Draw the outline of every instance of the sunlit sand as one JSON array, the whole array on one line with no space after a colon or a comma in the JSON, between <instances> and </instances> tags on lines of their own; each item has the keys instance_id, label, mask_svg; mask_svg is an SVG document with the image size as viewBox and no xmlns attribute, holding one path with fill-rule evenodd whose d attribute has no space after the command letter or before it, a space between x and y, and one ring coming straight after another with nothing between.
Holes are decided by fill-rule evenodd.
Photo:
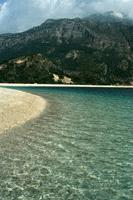
<instances>
[{"instance_id":1,"label":"sunlit sand","mask_svg":"<svg viewBox=\"0 0 133 200\"><path fill-rule=\"evenodd\" d=\"M19 91L10 89L0 88L0 133L2 133L7 130L25 123L26 122L34 118L38 117L45 108L46 106L46 101L42 98L39 96L31 94L24 92Z\"/></svg>"}]
</instances>

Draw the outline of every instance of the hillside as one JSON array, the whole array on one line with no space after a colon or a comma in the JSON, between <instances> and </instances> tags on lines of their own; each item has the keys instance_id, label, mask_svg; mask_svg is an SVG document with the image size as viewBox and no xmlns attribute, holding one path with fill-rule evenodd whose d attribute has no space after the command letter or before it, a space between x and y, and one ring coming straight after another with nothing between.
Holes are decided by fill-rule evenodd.
<instances>
[{"instance_id":1,"label":"hillside","mask_svg":"<svg viewBox=\"0 0 133 200\"><path fill-rule=\"evenodd\" d=\"M0 81L3 82L28 82L49 83L53 83L53 75L50 79L51 74L55 74L70 77L74 83L87 84L133 84L133 22L125 17L118 17L121 15L111 13L93 15L83 19L78 18L72 19L47 20L46 22L25 32L16 34L6 34L0 35L0 60L1 64L0 69ZM23 57L27 60L30 55L32 70L24 64L19 67L14 67L13 60ZM45 58L52 65L50 66L46 63L40 66L35 60L33 55L37 55L38 54L42 54L39 62ZM16 73L13 70L17 71L17 75L13 75ZM3 63L7 67L2 67Z\"/></svg>"},{"instance_id":2,"label":"hillside","mask_svg":"<svg viewBox=\"0 0 133 200\"><path fill-rule=\"evenodd\" d=\"M44 84L53 83L57 83L72 84L71 78L66 75L60 67L56 66L53 62L49 60L40 54L36 54L36 55L29 56L25 56L10 60L0 65L0 82L16 83L46 83Z\"/></svg>"}]
</instances>

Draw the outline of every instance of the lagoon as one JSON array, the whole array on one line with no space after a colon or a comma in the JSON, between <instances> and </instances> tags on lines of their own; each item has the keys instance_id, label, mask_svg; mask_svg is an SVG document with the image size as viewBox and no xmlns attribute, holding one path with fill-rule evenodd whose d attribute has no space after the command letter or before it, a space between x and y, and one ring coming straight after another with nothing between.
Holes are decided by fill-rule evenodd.
<instances>
[{"instance_id":1,"label":"lagoon","mask_svg":"<svg viewBox=\"0 0 133 200\"><path fill-rule=\"evenodd\" d=\"M128 199L132 200L133 194L133 125L132 121L133 117L133 89L109 88L77 88L35 87L16 87L15 89L28 92L39 95L47 100L47 106L41 116L33 120L29 121L23 126L15 128L0 135L0 199L5 200L17 199L28 200L48 199L53 200L81 200L123 200Z\"/></svg>"}]
</instances>

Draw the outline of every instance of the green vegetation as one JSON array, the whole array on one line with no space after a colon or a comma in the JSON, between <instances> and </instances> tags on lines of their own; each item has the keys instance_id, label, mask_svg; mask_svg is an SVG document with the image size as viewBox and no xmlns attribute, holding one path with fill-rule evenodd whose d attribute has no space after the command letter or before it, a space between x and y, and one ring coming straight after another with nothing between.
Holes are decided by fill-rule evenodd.
<instances>
[{"instance_id":1,"label":"green vegetation","mask_svg":"<svg viewBox=\"0 0 133 200\"><path fill-rule=\"evenodd\" d=\"M70 77L75 84L133 84L133 21L126 19L122 21L115 18L111 18L107 16L94 15L85 19L78 19L80 18L72 19L48 20L40 26L32 29L23 33L0 35L0 82L45 83L54 83L53 74L57 74L60 78L65 76ZM15 61L20 59L25 61L19 64ZM59 79L58 83L63 83Z\"/></svg>"}]
</instances>

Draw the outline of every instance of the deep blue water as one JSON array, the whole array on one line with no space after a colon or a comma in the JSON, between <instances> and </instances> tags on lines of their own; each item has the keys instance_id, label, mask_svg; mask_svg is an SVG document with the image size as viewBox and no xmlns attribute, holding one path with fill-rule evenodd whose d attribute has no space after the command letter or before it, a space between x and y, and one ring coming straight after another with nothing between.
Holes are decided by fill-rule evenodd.
<instances>
[{"instance_id":1,"label":"deep blue water","mask_svg":"<svg viewBox=\"0 0 133 200\"><path fill-rule=\"evenodd\" d=\"M43 200L104 200L133 200L133 89L106 89L94 88L90 89L86 88L15 88L43 96L48 102L48 106L42 115L37 119L31 121L20 127L13 129L5 134L0 135L0 200Z\"/></svg>"}]
</instances>

